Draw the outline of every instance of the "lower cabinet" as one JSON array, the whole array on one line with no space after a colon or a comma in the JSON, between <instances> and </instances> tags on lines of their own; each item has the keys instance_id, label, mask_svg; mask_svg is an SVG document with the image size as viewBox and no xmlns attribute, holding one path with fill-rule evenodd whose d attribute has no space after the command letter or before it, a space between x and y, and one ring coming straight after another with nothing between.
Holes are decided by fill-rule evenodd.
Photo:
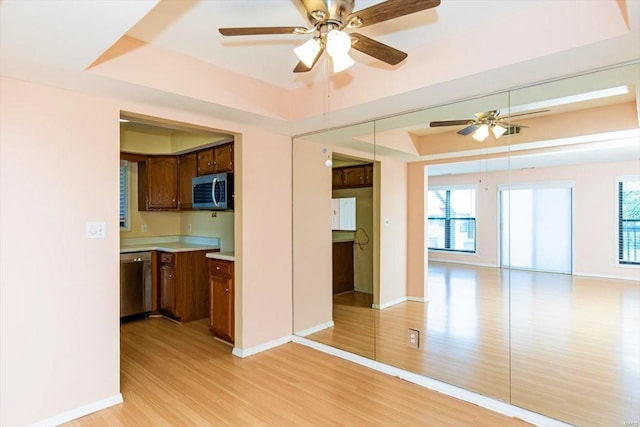
<instances>
[{"instance_id":1,"label":"lower cabinet","mask_svg":"<svg viewBox=\"0 0 640 427\"><path fill-rule=\"evenodd\" d=\"M209 289L206 253L211 251L191 251L171 253L167 252L158 252L159 300L159 309L164 315L184 323L209 317Z\"/></svg>"},{"instance_id":2,"label":"lower cabinet","mask_svg":"<svg viewBox=\"0 0 640 427\"><path fill-rule=\"evenodd\" d=\"M234 262L214 259L209 259L210 311L209 315L210 323L210 329L215 336L232 343L234 342Z\"/></svg>"},{"instance_id":3,"label":"lower cabinet","mask_svg":"<svg viewBox=\"0 0 640 427\"><path fill-rule=\"evenodd\" d=\"M353 241L348 241L346 242L333 242L332 247L333 275L333 294L341 293L354 290L354 268Z\"/></svg>"}]
</instances>

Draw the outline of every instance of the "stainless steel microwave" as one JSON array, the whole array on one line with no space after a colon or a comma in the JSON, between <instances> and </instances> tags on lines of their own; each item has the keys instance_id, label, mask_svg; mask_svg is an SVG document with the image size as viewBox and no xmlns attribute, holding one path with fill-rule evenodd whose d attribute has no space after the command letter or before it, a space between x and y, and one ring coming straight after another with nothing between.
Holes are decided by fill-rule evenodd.
<instances>
[{"instance_id":1,"label":"stainless steel microwave","mask_svg":"<svg viewBox=\"0 0 640 427\"><path fill-rule=\"evenodd\" d=\"M192 205L194 209L213 210L232 210L234 206L234 186L233 173L219 173L192 178Z\"/></svg>"}]
</instances>

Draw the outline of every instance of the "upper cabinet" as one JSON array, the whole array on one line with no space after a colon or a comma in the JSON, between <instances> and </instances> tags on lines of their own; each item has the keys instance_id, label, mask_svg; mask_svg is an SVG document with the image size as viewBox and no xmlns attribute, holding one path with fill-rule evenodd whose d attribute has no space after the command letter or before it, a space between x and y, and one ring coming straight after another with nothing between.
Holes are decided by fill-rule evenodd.
<instances>
[{"instance_id":1,"label":"upper cabinet","mask_svg":"<svg viewBox=\"0 0 640 427\"><path fill-rule=\"evenodd\" d=\"M144 161L138 163L138 210L178 210L179 206L178 201L178 158L175 156L150 156Z\"/></svg>"},{"instance_id":2,"label":"upper cabinet","mask_svg":"<svg viewBox=\"0 0 640 427\"><path fill-rule=\"evenodd\" d=\"M189 153L179 156L179 179L178 177L179 185L179 208L182 210L187 210L192 209L192 180L197 174L197 158L196 153Z\"/></svg>"},{"instance_id":3,"label":"upper cabinet","mask_svg":"<svg viewBox=\"0 0 640 427\"><path fill-rule=\"evenodd\" d=\"M192 204L192 179L197 176L225 172L233 172L233 143L226 143L221 145L176 156L164 155L141 157L129 157L138 161L138 211L172 211L193 209Z\"/></svg>"},{"instance_id":4,"label":"upper cabinet","mask_svg":"<svg viewBox=\"0 0 640 427\"><path fill-rule=\"evenodd\" d=\"M226 172L233 172L233 143L229 143L198 151L197 156L197 168L198 176Z\"/></svg>"},{"instance_id":5,"label":"upper cabinet","mask_svg":"<svg viewBox=\"0 0 640 427\"><path fill-rule=\"evenodd\" d=\"M360 165L336 168L332 169L332 185L333 189L338 189L360 187L368 187L373 185L373 164L367 164L365 165Z\"/></svg>"}]
</instances>

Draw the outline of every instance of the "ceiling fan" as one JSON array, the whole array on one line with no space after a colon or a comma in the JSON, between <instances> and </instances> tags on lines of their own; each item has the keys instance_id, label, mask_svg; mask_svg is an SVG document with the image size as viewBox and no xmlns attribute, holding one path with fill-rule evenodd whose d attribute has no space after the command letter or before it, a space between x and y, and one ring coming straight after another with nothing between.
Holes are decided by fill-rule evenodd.
<instances>
[{"instance_id":1,"label":"ceiling fan","mask_svg":"<svg viewBox=\"0 0 640 427\"><path fill-rule=\"evenodd\" d=\"M509 116L500 116L500 110L491 110L491 111L475 113L475 119L466 119L430 122L430 127L457 126L467 125L466 127L458 131L457 134L465 136L473 133L473 138L480 142L486 140L489 135L490 130L497 139L504 135L510 135L519 134L522 128L528 128L525 125L510 123L509 120L514 117L534 114L551 111L549 110L542 110L531 112L517 114L513 114Z\"/></svg>"},{"instance_id":2,"label":"ceiling fan","mask_svg":"<svg viewBox=\"0 0 640 427\"><path fill-rule=\"evenodd\" d=\"M289 34L296 35L314 34L312 38L294 50L300 61L294 69L295 73L307 72L311 70L326 49L332 59L334 72L339 72L355 64L347 52L352 48L391 65L396 65L407 57L406 53L357 33L348 33L344 31L367 26L438 6L441 0L387 0L356 12L353 11L355 0L299 0L305 8L310 27L252 27L220 28L219 32L225 36Z\"/></svg>"}]
</instances>

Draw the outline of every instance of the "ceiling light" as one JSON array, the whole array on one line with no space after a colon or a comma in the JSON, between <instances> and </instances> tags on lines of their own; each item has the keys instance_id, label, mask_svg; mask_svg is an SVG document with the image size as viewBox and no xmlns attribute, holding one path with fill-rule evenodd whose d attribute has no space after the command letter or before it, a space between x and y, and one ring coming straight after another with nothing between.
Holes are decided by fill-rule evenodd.
<instances>
[{"instance_id":1,"label":"ceiling light","mask_svg":"<svg viewBox=\"0 0 640 427\"><path fill-rule=\"evenodd\" d=\"M504 134L507 130L506 128L500 125L496 124L492 126L491 130L495 137L497 139L504 135Z\"/></svg>"},{"instance_id":2,"label":"ceiling light","mask_svg":"<svg viewBox=\"0 0 640 427\"><path fill-rule=\"evenodd\" d=\"M335 29L328 32L327 37L327 51L329 55L333 57L337 55L344 55L348 53L351 47L351 39L349 35L344 32Z\"/></svg>"},{"instance_id":3,"label":"ceiling light","mask_svg":"<svg viewBox=\"0 0 640 427\"><path fill-rule=\"evenodd\" d=\"M489 129L487 125L483 124L474 132L473 137L475 140L480 141L484 141L489 135Z\"/></svg>"},{"instance_id":4,"label":"ceiling light","mask_svg":"<svg viewBox=\"0 0 640 427\"><path fill-rule=\"evenodd\" d=\"M321 47L320 43L317 39L313 38L301 45L293 49L297 56L306 66L310 68L313 64L316 57L320 51Z\"/></svg>"},{"instance_id":5,"label":"ceiling light","mask_svg":"<svg viewBox=\"0 0 640 427\"><path fill-rule=\"evenodd\" d=\"M332 55L333 69L334 73L340 72L352 66L356 62L346 53L338 55Z\"/></svg>"}]
</instances>

